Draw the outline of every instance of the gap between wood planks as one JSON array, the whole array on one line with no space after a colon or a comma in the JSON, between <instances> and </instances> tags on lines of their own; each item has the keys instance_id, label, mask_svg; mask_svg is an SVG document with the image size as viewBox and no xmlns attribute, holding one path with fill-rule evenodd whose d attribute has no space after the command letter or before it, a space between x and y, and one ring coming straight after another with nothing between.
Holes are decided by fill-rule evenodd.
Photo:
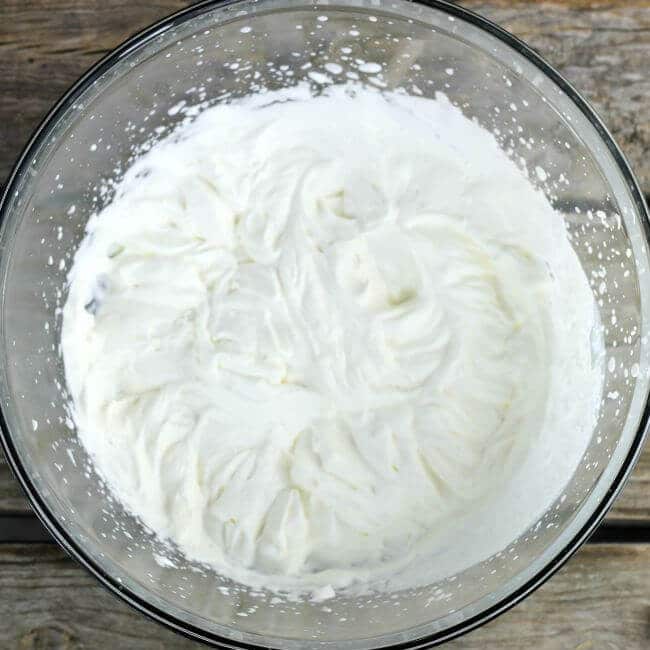
<instances>
[{"instance_id":1,"label":"gap between wood planks","mask_svg":"<svg viewBox=\"0 0 650 650\"><path fill-rule=\"evenodd\" d=\"M26 514L0 515L0 544L15 543L55 543L53 538L35 515ZM622 521L613 522L603 522L586 543L593 544L650 544L650 522L628 521Z\"/></svg>"}]
</instances>

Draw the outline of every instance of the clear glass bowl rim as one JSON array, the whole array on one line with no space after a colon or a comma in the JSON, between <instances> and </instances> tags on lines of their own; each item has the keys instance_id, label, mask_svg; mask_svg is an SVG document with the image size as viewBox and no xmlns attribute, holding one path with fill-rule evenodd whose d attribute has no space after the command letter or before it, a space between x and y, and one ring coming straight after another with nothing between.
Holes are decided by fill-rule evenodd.
<instances>
[{"instance_id":1,"label":"clear glass bowl rim","mask_svg":"<svg viewBox=\"0 0 650 650\"><path fill-rule=\"evenodd\" d=\"M26 495L35 514L59 545L112 593L144 615L191 639L217 647L250 650L259 650L264 647L228 639L185 622L137 596L104 571L72 537L54 516L32 482L18 454L0 403L0 442L8 463ZM430 648L460 636L489 622L515 605L542 585L579 549L597 528L621 491L641 452L650 426L650 393L646 398L638 429L619 472L612 481L604 497L580 531L543 567L529 581L482 612L456 625L423 638L387 646L382 650L410 650ZM47 139L50 128L89 86L131 52L162 33L212 9L236 4L241 0L204 0L170 15L131 36L96 63L69 88L38 125L13 167L0 198L0 227L8 220L9 203L19 180L43 142ZM427 6L463 20L495 37L523 56L559 87L590 122L607 148L625 180L639 215L646 240L650 246L650 218L643 194L627 160L608 129L592 107L562 75L524 42L491 21L472 11L445 0L410 0L416 4Z\"/></svg>"}]
</instances>

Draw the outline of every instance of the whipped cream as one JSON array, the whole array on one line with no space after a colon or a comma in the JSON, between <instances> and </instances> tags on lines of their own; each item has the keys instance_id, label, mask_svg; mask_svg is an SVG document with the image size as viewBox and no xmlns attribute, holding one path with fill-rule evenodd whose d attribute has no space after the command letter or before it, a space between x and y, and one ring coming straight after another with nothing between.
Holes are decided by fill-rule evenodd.
<instances>
[{"instance_id":1,"label":"whipped cream","mask_svg":"<svg viewBox=\"0 0 650 650\"><path fill-rule=\"evenodd\" d=\"M593 381L589 337L593 323L593 297L559 216L487 132L439 95L433 100L340 85L315 98L302 86L206 109L195 121L154 146L129 169L109 205L91 219L72 268L62 331L62 352L80 438L114 494L153 531L175 543L188 556L244 583L279 588L339 587L386 577L434 550L440 534L471 512L485 512L548 432L568 435L556 406L564 390ZM562 491L563 483L533 497L528 514L512 522L504 544L521 532ZM596 399L582 399L574 420L584 420L583 446L593 423ZM487 554L485 545L465 557L468 565Z\"/></svg>"}]
</instances>

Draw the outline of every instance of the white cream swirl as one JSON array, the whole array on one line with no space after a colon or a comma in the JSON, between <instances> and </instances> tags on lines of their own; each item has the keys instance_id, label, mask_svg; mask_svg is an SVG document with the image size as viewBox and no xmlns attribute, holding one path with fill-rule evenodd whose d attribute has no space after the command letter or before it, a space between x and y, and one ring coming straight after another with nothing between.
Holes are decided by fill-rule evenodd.
<instances>
[{"instance_id":1,"label":"white cream swirl","mask_svg":"<svg viewBox=\"0 0 650 650\"><path fill-rule=\"evenodd\" d=\"M434 101L347 87L313 98L300 89L210 109L175 136L158 144L129 170L112 203L90 222L87 236L76 257L63 322L62 349L80 437L116 495L152 529L173 540L189 555L243 581L296 586L370 579L405 562L448 519L477 505L505 481L543 425L554 345L552 270L580 273L564 231L561 220L488 134L440 96Z\"/></svg>"}]
</instances>

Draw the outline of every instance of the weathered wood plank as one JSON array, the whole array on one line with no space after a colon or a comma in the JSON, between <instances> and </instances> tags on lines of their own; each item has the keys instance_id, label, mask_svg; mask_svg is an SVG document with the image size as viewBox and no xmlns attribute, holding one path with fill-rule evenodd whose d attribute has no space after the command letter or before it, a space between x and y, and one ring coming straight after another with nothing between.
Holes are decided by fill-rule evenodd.
<instances>
[{"instance_id":1,"label":"weathered wood plank","mask_svg":"<svg viewBox=\"0 0 650 650\"><path fill-rule=\"evenodd\" d=\"M646 1L596 3L580 0L552 3L468 0L464 4L498 22L526 40L554 64L593 101L614 132L634 165L646 189L650 190L650 114L647 109L650 98L650 76L647 71L650 54L650 3ZM156 2L134 3L127 0L53 0L49 2L6 0L0 4L0 179L4 179L12 162L30 132L55 99L92 63L131 33L186 4L183 0L160 0ZM610 518L650 519L650 449L645 455ZM0 460L0 512L25 511L27 506L5 463Z\"/></svg>"},{"instance_id":2,"label":"weathered wood plank","mask_svg":"<svg viewBox=\"0 0 650 650\"><path fill-rule=\"evenodd\" d=\"M644 165L650 165L645 154L650 147L650 119L641 104L650 96L650 82L644 68L650 53L650 13L645 2L618 3L595 8L588 3L545 4L542 12L538 3L479 2L472 1L464 3L485 14L524 38L554 63L595 102L618 136L631 159L636 162L642 178L650 183L650 173ZM186 4L178 0L167 0L140 8L124 0L104 4L96 0L59 0L53 3L59 12L35 2L26 3L10 0L0 10L0 118L0 175L4 175L28 132L60 93L96 59L133 31ZM639 518L650 517L650 457L644 459L612 516ZM0 510L22 510L25 506L6 466L0 463Z\"/></svg>"},{"instance_id":3,"label":"weathered wood plank","mask_svg":"<svg viewBox=\"0 0 650 650\"><path fill-rule=\"evenodd\" d=\"M30 545L8 544L0 547L0 648L51 648L70 650L74 648L109 648L117 650L124 648L159 649L164 647L183 648L196 647L194 644L179 637L139 615L100 587L96 580L70 559L57 547L50 545Z\"/></svg>"},{"instance_id":4,"label":"weathered wood plank","mask_svg":"<svg viewBox=\"0 0 650 650\"><path fill-rule=\"evenodd\" d=\"M641 456L635 469L627 484L607 517L607 521L633 520L650 522L650 448L647 444L645 450Z\"/></svg>"},{"instance_id":5,"label":"weathered wood plank","mask_svg":"<svg viewBox=\"0 0 650 650\"><path fill-rule=\"evenodd\" d=\"M15 513L19 514L29 512L29 507L17 480L16 480L7 464L2 451L0 451L0 515L4 514Z\"/></svg>"},{"instance_id":6,"label":"weathered wood plank","mask_svg":"<svg viewBox=\"0 0 650 650\"><path fill-rule=\"evenodd\" d=\"M1 0L0 5L0 183L4 182L12 164L30 134L52 105L78 77L96 61L130 35L170 13L191 3L180 0L158 0L143 2L132 2L128 0Z\"/></svg>"},{"instance_id":7,"label":"weathered wood plank","mask_svg":"<svg viewBox=\"0 0 650 650\"><path fill-rule=\"evenodd\" d=\"M632 162L646 190L650 190L650 117L647 109L650 92L650 77L647 73L647 62L650 58L650 13L647 0L635 0L604 3L574 0L557 3L489 1L467 0L464 4L494 20L526 40L564 73L594 104L603 116ZM49 2L6 0L0 4L0 141L0 180L5 178L12 163L29 134L51 105L84 70L127 36L157 19L188 4L182 0L160 0L150 3L134 3L127 0L53 0Z\"/></svg>"},{"instance_id":8,"label":"weathered wood plank","mask_svg":"<svg viewBox=\"0 0 650 650\"><path fill-rule=\"evenodd\" d=\"M650 100L650 75L647 70L650 59L650 5L647 1L609 2L517 2L468 0L460 3L493 20L525 41L549 61L594 105L630 161L645 191L650 193L650 114L648 107Z\"/></svg>"},{"instance_id":9,"label":"weathered wood plank","mask_svg":"<svg viewBox=\"0 0 650 650\"><path fill-rule=\"evenodd\" d=\"M572 0L561 3L497 0L486 2L470 1L463 3L491 18L523 38L554 64L594 103L631 160L646 190L650 192L650 114L647 109L650 90L647 62L650 58L650 3L646 1L608 2ZM53 102L89 65L134 31L187 4L181 0L157 0L145 3L91 0L0 1L0 184L26 138ZM622 648L630 650L650 648L650 545L618 546L594 545L587 547L549 583L521 605L489 625L447 646L467 650L497 647L510 650L537 646L540 650ZM99 587L94 580L52 545L0 545L0 648L188 648L197 646L144 619ZM645 455L609 519L650 519L650 449ZM27 511L28 507L0 452L0 513Z\"/></svg>"},{"instance_id":10,"label":"weathered wood plank","mask_svg":"<svg viewBox=\"0 0 650 650\"><path fill-rule=\"evenodd\" d=\"M591 545L583 548L561 571L529 598L492 623L452 643L447 647L457 650L483 650L487 648L498 648L502 650L520 650L524 648L536 648L540 650L624 650L640 650L650 648L650 629L648 625L648 612L650 608L650 545Z\"/></svg>"},{"instance_id":11,"label":"weathered wood plank","mask_svg":"<svg viewBox=\"0 0 650 650\"><path fill-rule=\"evenodd\" d=\"M646 650L650 645L648 614L650 610L650 545L592 545L585 548L547 584L517 607L491 623L445 647L460 650L481 650L498 647L502 650L517 650L534 647L540 650L598 650L605 649ZM115 650L137 647L143 650L200 647L143 618L105 591L97 582L53 545L0 545L0 648L111 648Z\"/></svg>"},{"instance_id":12,"label":"weathered wood plank","mask_svg":"<svg viewBox=\"0 0 650 650\"><path fill-rule=\"evenodd\" d=\"M650 521L650 454L647 450L642 456L636 469L614 507L607 516L608 521L634 520L639 521ZM30 508L17 481L13 476L0 450L0 514L18 514L30 512Z\"/></svg>"}]
</instances>

